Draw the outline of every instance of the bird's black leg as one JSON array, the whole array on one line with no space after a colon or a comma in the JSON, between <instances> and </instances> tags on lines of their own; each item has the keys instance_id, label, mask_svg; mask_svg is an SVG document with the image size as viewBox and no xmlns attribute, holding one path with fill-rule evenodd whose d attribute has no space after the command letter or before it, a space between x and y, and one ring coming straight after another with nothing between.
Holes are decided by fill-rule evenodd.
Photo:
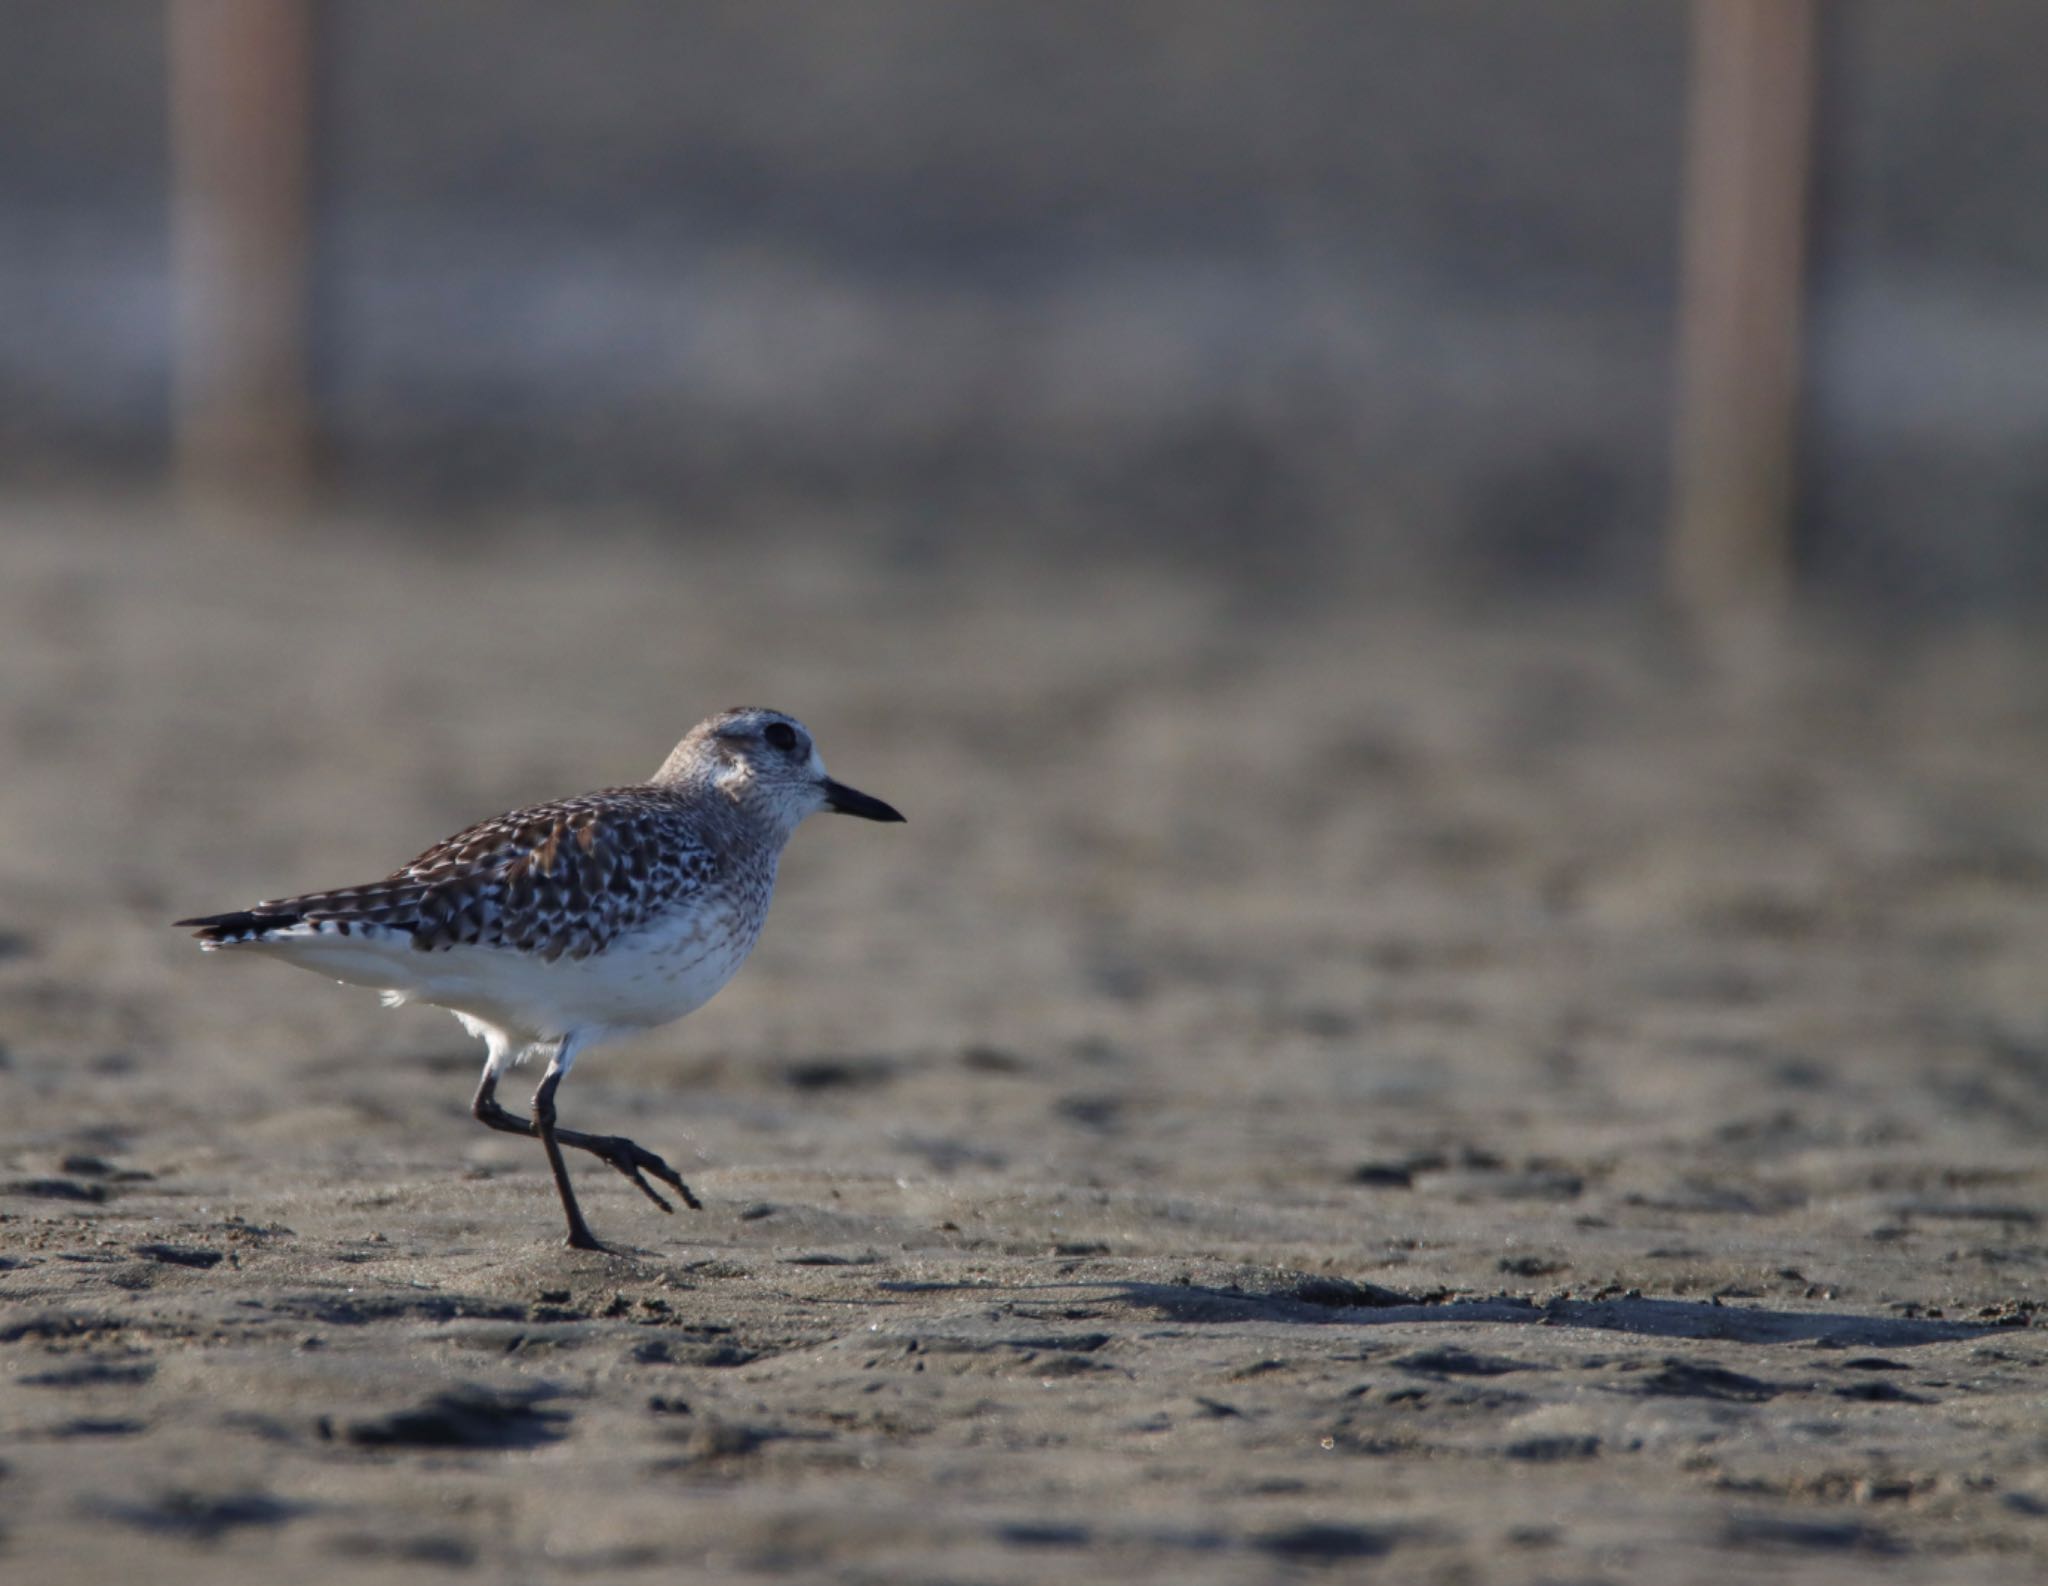
<instances>
[{"instance_id":1,"label":"bird's black leg","mask_svg":"<svg viewBox=\"0 0 2048 1586\"><path fill-rule=\"evenodd\" d=\"M557 1145L591 1152L626 1177L665 1212L673 1211L671 1204L648 1183L644 1174L651 1174L671 1186L692 1209L701 1209L701 1203L687 1185L663 1159L624 1137L591 1135L579 1131L557 1128L551 1130ZM497 1073L487 1069L472 1102L472 1116L490 1128L531 1138L540 1137L537 1121L519 1117L506 1110L496 1099ZM542 1082L550 1101L560 1077L558 1072ZM572 1191L564 1195L565 1209L574 1205ZM566 1184L566 1172L557 1172L558 1189ZM551 1168L557 1153L550 1152ZM536 1110L541 1097L536 1093Z\"/></svg>"},{"instance_id":2,"label":"bird's black leg","mask_svg":"<svg viewBox=\"0 0 2048 1586\"><path fill-rule=\"evenodd\" d=\"M516 1117L505 1110L494 1098L498 1080L495 1070L487 1068L472 1102L472 1114L480 1122L491 1128L532 1138L534 1130L530 1121Z\"/></svg>"},{"instance_id":3,"label":"bird's black leg","mask_svg":"<svg viewBox=\"0 0 2048 1586\"><path fill-rule=\"evenodd\" d=\"M555 1125L556 1113L554 1095L562 1076L559 1070L551 1068L536 1091L532 1101L534 1130L542 1142L568 1222L567 1244L573 1248L595 1250L605 1249L589 1228L578 1206L562 1155Z\"/></svg>"}]
</instances>

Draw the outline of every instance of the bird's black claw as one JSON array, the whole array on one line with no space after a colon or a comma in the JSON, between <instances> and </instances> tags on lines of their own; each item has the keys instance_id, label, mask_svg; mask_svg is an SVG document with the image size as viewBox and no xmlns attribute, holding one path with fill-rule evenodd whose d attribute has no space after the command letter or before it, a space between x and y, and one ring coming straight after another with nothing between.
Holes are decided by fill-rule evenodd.
<instances>
[{"instance_id":1,"label":"bird's black claw","mask_svg":"<svg viewBox=\"0 0 2048 1586\"><path fill-rule=\"evenodd\" d=\"M648 1183L642 1172L650 1173L673 1188L690 1209L702 1210L701 1203L678 1174L660 1157L623 1137L609 1137L601 1154L603 1159L631 1181L652 1201L665 1212L673 1214L674 1206Z\"/></svg>"}]
</instances>

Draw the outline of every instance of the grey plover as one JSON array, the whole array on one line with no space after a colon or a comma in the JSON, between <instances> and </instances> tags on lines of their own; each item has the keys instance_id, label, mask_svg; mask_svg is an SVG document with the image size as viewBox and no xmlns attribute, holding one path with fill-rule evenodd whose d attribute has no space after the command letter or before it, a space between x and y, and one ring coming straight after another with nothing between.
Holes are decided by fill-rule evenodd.
<instances>
[{"instance_id":1,"label":"grey plover","mask_svg":"<svg viewBox=\"0 0 2048 1586\"><path fill-rule=\"evenodd\" d=\"M488 1127L541 1140L576 1248L601 1249L580 1210L561 1156L563 1146L589 1151L628 1178L665 1211L674 1210L645 1175L669 1184L692 1209L702 1205L673 1168L629 1139L557 1128L555 1094L581 1050L597 1042L671 1022L705 1004L741 967L763 927L782 850L800 822L822 809L885 822L905 819L889 804L830 779L804 725L778 710L739 707L716 714L688 732L649 782L518 809L468 828L434 845L380 882L260 902L249 909L183 920L205 948L268 956L354 984L378 988L389 1007L415 1001L449 1009L488 1049L471 1112ZM505 1067L538 1052L548 1059L527 1120L510 1114L494 1097Z\"/></svg>"}]
</instances>

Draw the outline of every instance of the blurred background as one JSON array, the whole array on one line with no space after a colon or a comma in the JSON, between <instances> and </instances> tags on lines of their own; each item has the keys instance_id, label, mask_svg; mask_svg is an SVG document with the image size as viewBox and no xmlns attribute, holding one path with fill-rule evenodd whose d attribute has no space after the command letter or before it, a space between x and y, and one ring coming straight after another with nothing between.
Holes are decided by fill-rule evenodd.
<instances>
[{"instance_id":1,"label":"blurred background","mask_svg":"<svg viewBox=\"0 0 2048 1586\"><path fill-rule=\"evenodd\" d=\"M2048 1290L2048 663L2033 628L2048 594L2048 7L2039 0L747 0L172 0L0 0L0 1292L82 1317L0 1339L8 1564L33 1581L318 1579L321 1559L488 1563L497 1579L661 1571L741 1545L802 1577L1232 1580L1275 1526L1403 1514L1336 1560L1417 1547L1404 1578L1545 1578L1726 1578L1729 1546L1792 1574L2042 1557L2041 1350L1967 1340L1869 1405L1813 1396L1839 1320L1901 1373L1921 1316L2023 1326ZM692 1372L700 1424L762 1425L679 1473L646 1355L499 1352L493 1370L582 1381L574 1459L364 1464L312 1429L404 1384L486 1368L440 1325L559 1300L553 1195L536 1153L466 1115L479 1054L448 1018L193 945L169 920L384 874L440 836L508 807L646 777L694 720L744 701L800 714L839 777L904 809L907 826L813 821L795 838L759 950L706 1009L578 1063L564 1120L631 1131L693 1181L708 1211L672 1221L580 1172L594 1225L641 1242L762 1373ZM1068 1310L1054 1288L1297 1295L1302 1273L1367 1279L1421 1295L1649 1297L1596 1354L1545 1327L1513 1386L1360 1387L1393 1351L1283 1307L1249 1327L1139 1299ZM878 1418L854 1383L877 1317L984 1315L1024 1299L1103 1332L1105 1371L944 1362ZM165 1357L46 1377L14 1365L158 1336ZM959 1518L1013 1498L1028 1449L1055 1528ZM376 1299L304 1349L311 1284ZM1659 1377L1698 1347L1707 1387L1623 1390L1602 1364ZM1678 1535L1700 1543L1696 1570L1643 1570ZM1730 1503L1792 1518L1743 1542ZM1722 1326L1782 1306L1764 1344ZM58 1427L51 1381L92 1412Z\"/></svg>"},{"instance_id":2,"label":"blurred background","mask_svg":"<svg viewBox=\"0 0 2048 1586\"><path fill-rule=\"evenodd\" d=\"M0 24L0 465L20 489L157 488L175 466L241 490L273 472L312 502L487 524L526 508L634 517L693 538L815 512L897 554L942 556L965 541L1204 559L1279 583L1341 568L1377 581L1435 574L1506 591L1654 591L1668 566L1683 291L1712 295L1717 248L1795 283L1798 410L1795 498L1764 532L1791 538L1806 587L1842 601L1945 609L2032 604L2048 592L2044 273L2048 273L2048 117L2037 88L2048 14L2029 0L1833 0L1819 7L1685 0L1388 0L1231 5L1160 0L969 9L923 0L845 5L445 3L4 0ZM1741 129L1769 131L1760 181L1789 181L1807 228L1792 251L1743 231L1757 201L1686 128L1704 81ZM1762 9L1761 68L1714 82L1705 32ZM1820 40L1783 81L1769 71L1817 13ZM1687 204L1717 233L1683 259ZM1743 99L1761 81L1792 122ZM1704 343L1758 344L1754 325Z\"/></svg>"}]
</instances>

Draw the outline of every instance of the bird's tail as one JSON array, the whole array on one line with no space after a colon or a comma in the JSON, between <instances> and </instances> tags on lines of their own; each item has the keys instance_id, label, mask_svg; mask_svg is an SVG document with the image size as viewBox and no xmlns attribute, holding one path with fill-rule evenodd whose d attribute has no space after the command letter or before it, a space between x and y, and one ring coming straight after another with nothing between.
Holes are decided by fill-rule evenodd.
<instances>
[{"instance_id":1,"label":"bird's tail","mask_svg":"<svg viewBox=\"0 0 2048 1586\"><path fill-rule=\"evenodd\" d=\"M192 929L198 941L206 948L239 945L262 940L274 932L286 930L304 922L304 915L287 907L259 907L252 909L184 919L172 923L177 927Z\"/></svg>"},{"instance_id":2,"label":"bird's tail","mask_svg":"<svg viewBox=\"0 0 2048 1586\"><path fill-rule=\"evenodd\" d=\"M395 877L370 885L263 900L248 909L176 921L175 926L192 929L204 948L262 945L277 945L331 935L380 938L390 932L415 933L420 925L422 907L430 897L432 887L407 878Z\"/></svg>"}]
</instances>

